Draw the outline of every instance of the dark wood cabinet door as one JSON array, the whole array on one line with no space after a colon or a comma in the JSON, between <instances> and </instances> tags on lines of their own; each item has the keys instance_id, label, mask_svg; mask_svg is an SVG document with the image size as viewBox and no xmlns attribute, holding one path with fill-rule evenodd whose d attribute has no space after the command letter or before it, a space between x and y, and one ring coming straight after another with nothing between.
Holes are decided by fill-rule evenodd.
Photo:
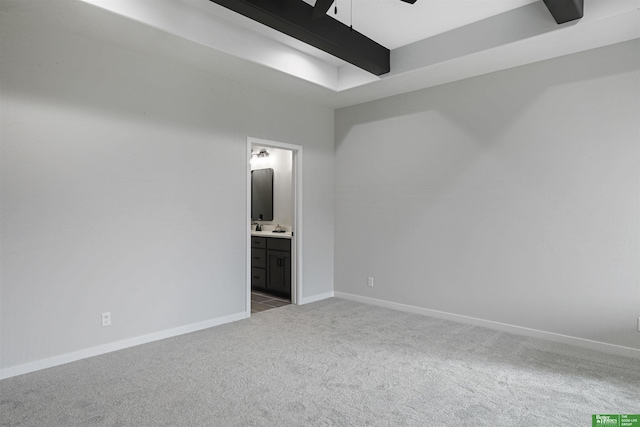
<instances>
[{"instance_id":1,"label":"dark wood cabinet door","mask_svg":"<svg viewBox=\"0 0 640 427\"><path fill-rule=\"evenodd\" d=\"M291 292L291 257L290 252L272 251L267 251L267 289L271 291L290 296Z\"/></svg>"}]
</instances>

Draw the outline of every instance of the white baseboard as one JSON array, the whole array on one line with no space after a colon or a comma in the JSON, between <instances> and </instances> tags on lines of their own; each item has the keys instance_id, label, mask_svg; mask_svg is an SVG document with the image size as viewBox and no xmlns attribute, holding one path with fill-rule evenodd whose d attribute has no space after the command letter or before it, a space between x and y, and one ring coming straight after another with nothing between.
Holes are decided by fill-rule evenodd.
<instances>
[{"instance_id":1,"label":"white baseboard","mask_svg":"<svg viewBox=\"0 0 640 427\"><path fill-rule=\"evenodd\" d=\"M575 337L544 331L533 329L487 320L445 312L377 299L341 292L335 292L335 297L378 306L457 322L473 325L529 337L538 338L583 348L587 348L605 353L635 358L640 359L640 350L632 348Z\"/></svg>"},{"instance_id":2,"label":"white baseboard","mask_svg":"<svg viewBox=\"0 0 640 427\"><path fill-rule=\"evenodd\" d=\"M74 352L16 366L3 369L0 370L0 379L4 379L48 368L115 351L168 338L193 332L228 323L244 319L249 317L250 313L244 312L238 313L167 330L97 346Z\"/></svg>"},{"instance_id":3,"label":"white baseboard","mask_svg":"<svg viewBox=\"0 0 640 427\"><path fill-rule=\"evenodd\" d=\"M334 292L328 292L321 294L312 296L304 298L299 302L299 305L303 305L330 298L334 297Z\"/></svg>"}]
</instances>

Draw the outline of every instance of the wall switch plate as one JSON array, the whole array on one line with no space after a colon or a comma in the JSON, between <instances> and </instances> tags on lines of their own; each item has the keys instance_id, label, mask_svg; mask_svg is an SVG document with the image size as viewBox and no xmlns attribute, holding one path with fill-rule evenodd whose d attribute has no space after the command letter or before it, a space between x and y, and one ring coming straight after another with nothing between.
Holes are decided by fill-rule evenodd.
<instances>
[{"instance_id":1,"label":"wall switch plate","mask_svg":"<svg viewBox=\"0 0 640 427\"><path fill-rule=\"evenodd\" d=\"M109 312L104 312L106 313L102 313L102 325L103 327L110 326L111 324L111 313Z\"/></svg>"},{"instance_id":2,"label":"wall switch plate","mask_svg":"<svg viewBox=\"0 0 640 427\"><path fill-rule=\"evenodd\" d=\"M638 317L637 322L637 329L639 333L640 331L640 317Z\"/></svg>"},{"instance_id":3,"label":"wall switch plate","mask_svg":"<svg viewBox=\"0 0 640 427\"><path fill-rule=\"evenodd\" d=\"M374 285L374 281L373 277L368 277L367 285L370 287L373 287Z\"/></svg>"}]
</instances>

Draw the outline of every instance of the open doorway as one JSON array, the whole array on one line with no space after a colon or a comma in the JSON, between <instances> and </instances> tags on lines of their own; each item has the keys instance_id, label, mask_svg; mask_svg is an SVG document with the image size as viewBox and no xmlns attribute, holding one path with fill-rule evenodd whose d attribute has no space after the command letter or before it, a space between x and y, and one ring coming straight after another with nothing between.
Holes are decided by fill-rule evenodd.
<instances>
[{"instance_id":1,"label":"open doorway","mask_svg":"<svg viewBox=\"0 0 640 427\"><path fill-rule=\"evenodd\" d=\"M247 141L247 199L246 220L247 228L246 311L249 316L252 311L252 291L258 292L253 299L261 299L274 306L280 306L288 303L299 304L302 298L302 283L301 279L302 263L302 150L301 146L249 137Z\"/></svg>"}]
</instances>

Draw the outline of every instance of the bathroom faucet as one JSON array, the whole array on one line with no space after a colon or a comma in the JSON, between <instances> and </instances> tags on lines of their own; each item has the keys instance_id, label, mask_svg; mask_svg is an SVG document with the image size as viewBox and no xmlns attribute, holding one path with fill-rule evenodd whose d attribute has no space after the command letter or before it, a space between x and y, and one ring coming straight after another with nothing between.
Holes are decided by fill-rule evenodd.
<instances>
[{"instance_id":1,"label":"bathroom faucet","mask_svg":"<svg viewBox=\"0 0 640 427\"><path fill-rule=\"evenodd\" d=\"M259 223L255 222L250 225L256 225L256 227L255 231L262 231L262 227Z\"/></svg>"}]
</instances>

